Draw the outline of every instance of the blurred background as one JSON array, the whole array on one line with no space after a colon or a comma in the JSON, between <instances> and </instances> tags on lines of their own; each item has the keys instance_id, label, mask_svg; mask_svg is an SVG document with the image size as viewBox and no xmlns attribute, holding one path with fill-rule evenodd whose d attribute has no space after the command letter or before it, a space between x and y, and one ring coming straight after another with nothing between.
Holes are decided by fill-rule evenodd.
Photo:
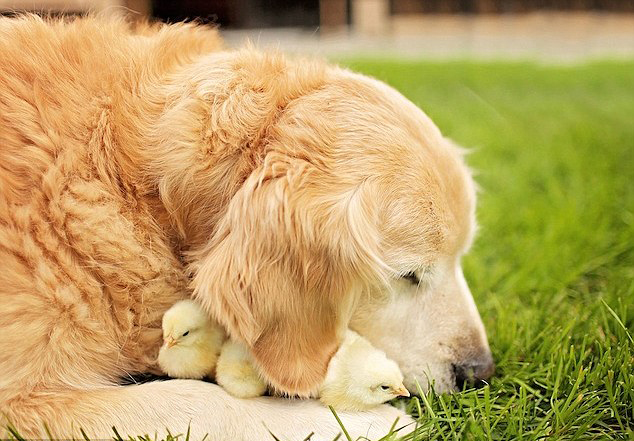
<instances>
[{"instance_id":1,"label":"blurred background","mask_svg":"<svg viewBox=\"0 0 634 441\"><path fill-rule=\"evenodd\" d=\"M230 46L238 45L249 39L265 46L274 45L288 51L315 53L327 56L383 56L444 59L449 58L505 58L561 60L565 61L590 58L627 57L634 55L634 0L276 0L39 0L0 0L0 13L8 14L23 10L75 14L83 14L90 10L117 13L132 13L136 18L147 17L171 22L194 19L218 25Z\"/></svg>"}]
</instances>

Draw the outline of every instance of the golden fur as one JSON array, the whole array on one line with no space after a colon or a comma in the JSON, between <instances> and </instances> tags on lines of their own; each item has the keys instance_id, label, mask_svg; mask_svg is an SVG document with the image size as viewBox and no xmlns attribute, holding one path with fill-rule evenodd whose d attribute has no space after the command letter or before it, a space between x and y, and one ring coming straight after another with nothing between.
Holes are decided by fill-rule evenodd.
<instances>
[{"instance_id":1,"label":"golden fur","mask_svg":"<svg viewBox=\"0 0 634 441\"><path fill-rule=\"evenodd\" d=\"M279 54L248 49L224 53L215 30L189 25L130 27L122 21L90 18L54 22L26 16L0 20L0 334L0 409L27 435L41 433L41 421L46 421L54 432L68 434L71 426L87 426L89 433L104 436L114 423L126 430L150 431L185 421L178 412L208 422L204 408L231 400L211 385L198 386L210 396L207 405L193 382L170 382L124 387L115 386L123 376L141 372L157 372L155 361L161 341L161 315L176 301L194 294L231 335L249 346L263 375L282 392L309 396L322 381L329 360L353 314L373 287L386 287L398 275L431 264L440 256L457 256L467 248L473 229L474 198L470 179L459 153L417 108L383 84L317 61L292 61ZM242 404L274 421L283 401L255 401ZM488 351L477 313L467 320L476 336L469 343ZM325 429L324 414L308 403L299 409ZM153 401L175 400L159 408ZM199 430L222 427L216 422Z\"/></svg>"}]
</instances>

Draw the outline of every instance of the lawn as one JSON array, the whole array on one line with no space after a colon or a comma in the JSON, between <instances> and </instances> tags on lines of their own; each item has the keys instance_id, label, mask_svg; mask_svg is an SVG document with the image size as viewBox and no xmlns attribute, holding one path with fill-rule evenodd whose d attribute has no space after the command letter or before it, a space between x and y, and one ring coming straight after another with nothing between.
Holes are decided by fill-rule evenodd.
<instances>
[{"instance_id":1,"label":"lawn","mask_svg":"<svg viewBox=\"0 0 634 441\"><path fill-rule=\"evenodd\" d=\"M584 65L548 67L533 64L451 62L441 63L354 61L343 64L388 82L422 108L446 135L473 150L468 158L481 188L478 207L479 233L471 253L464 259L466 275L489 334L490 344L498 367L496 375L485 388L452 395L429 394L423 400L410 402L410 410L420 415L421 431L412 439L634 439L634 207L634 62L603 62Z\"/></svg>"}]
</instances>

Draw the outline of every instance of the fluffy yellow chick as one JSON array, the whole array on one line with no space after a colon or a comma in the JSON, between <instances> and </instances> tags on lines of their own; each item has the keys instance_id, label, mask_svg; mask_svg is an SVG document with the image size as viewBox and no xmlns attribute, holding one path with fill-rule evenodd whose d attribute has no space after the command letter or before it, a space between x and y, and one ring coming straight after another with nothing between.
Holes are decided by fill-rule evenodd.
<instances>
[{"instance_id":1,"label":"fluffy yellow chick","mask_svg":"<svg viewBox=\"0 0 634 441\"><path fill-rule=\"evenodd\" d=\"M218 361L216 371L216 382L232 395L239 398L249 398L263 395L267 389L267 384L260 376L254 366L252 355L243 344L230 340L226 340L222 348Z\"/></svg>"},{"instance_id":2,"label":"fluffy yellow chick","mask_svg":"<svg viewBox=\"0 0 634 441\"><path fill-rule=\"evenodd\" d=\"M164 314L162 322L164 344L159 351L158 362L161 369L170 377L177 378L200 379L207 376L213 377L219 352L225 338L225 334L222 328L208 317L198 304L191 300L183 300L175 304Z\"/></svg>"},{"instance_id":3,"label":"fluffy yellow chick","mask_svg":"<svg viewBox=\"0 0 634 441\"><path fill-rule=\"evenodd\" d=\"M400 396L410 396L403 383L403 376L397 364L392 360L388 359L384 352L372 346L370 342L355 332L348 330L340 347L330 361L325 379L320 388L320 401L326 405L330 405L337 410L346 411L359 411L368 409Z\"/></svg>"}]
</instances>

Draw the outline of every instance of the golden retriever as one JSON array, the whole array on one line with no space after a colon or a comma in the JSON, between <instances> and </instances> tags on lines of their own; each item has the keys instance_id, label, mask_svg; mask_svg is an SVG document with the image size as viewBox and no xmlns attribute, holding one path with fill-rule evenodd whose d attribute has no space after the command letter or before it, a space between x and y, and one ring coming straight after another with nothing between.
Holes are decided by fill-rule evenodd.
<instances>
[{"instance_id":1,"label":"golden retriever","mask_svg":"<svg viewBox=\"0 0 634 441\"><path fill-rule=\"evenodd\" d=\"M269 430L285 439L317 432L313 439L332 438L339 430L328 410L314 401L267 397L237 400L209 382L173 380L120 387L121 379L136 373L157 373L156 357L161 341L160 321L164 311L179 299L194 295L232 335L250 346L262 374L280 392L308 398L323 378L326 366L348 325L363 334L400 364L409 388L434 382L437 391L453 390L463 377L484 379L492 373L493 364L482 324L460 268L460 256L468 249L474 230L475 189L459 149L446 140L425 114L386 84L319 61L291 60L278 53L253 50L223 51L216 30L190 25L132 26L115 19L46 20L30 15L0 20L0 409L3 418L26 436L44 436L44 423L58 437L78 436L80 426L92 437L109 437L113 424L123 433L179 432L190 424L195 437L209 432L209 440L267 439ZM352 434L374 436L387 430L400 411L384 405L371 412L341 414Z\"/></svg>"}]
</instances>

